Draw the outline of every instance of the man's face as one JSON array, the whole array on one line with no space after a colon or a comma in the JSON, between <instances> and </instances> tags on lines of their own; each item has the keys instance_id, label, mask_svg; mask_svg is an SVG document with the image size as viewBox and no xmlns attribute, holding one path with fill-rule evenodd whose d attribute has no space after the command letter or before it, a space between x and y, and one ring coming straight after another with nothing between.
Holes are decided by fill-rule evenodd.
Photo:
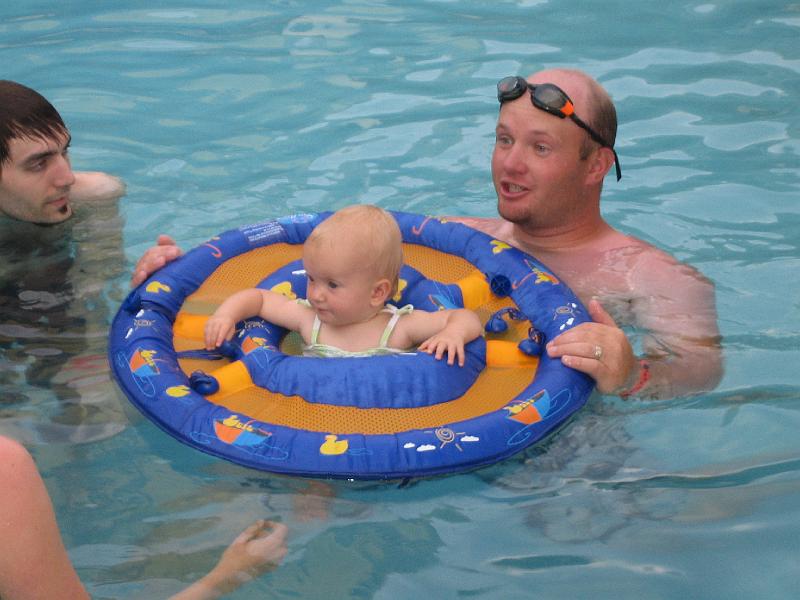
<instances>
[{"instance_id":1,"label":"man's face","mask_svg":"<svg viewBox=\"0 0 800 600\"><path fill-rule=\"evenodd\" d=\"M541 230L560 227L585 208L584 196L587 161L580 159L580 152L586 133L568 119L560 119L533 106L527 92L519 98L502 105L496 129L496 142L492 158L493 179L498 198L498 211L503 218L524 227Z\"/></svg>"},{"instance_id":2,"label":"man's face","mask_svg":"<svg viewBox=\"0 0 800 600\"><path fill-rule=\"evenodd\" d=\"M0 166L0 213L19 220L43 224L55 224L66 220L72 215L69 194L75 179L68 156L69 134L52 138L14 138L9 141L9 159Z\"/></svg>"}]
</instances>

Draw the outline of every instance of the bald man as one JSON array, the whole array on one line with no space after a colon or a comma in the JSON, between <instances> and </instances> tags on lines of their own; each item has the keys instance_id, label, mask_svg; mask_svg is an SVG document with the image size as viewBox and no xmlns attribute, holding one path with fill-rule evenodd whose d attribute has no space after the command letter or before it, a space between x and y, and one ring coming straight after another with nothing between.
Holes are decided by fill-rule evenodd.
<instances>
[{"instance_id":1,"label":"bald man","mask_svg":"<svg viewBox=\"0 0 800 600\"><path fill-rule=\"evenodd\" d=\"M548 354L593 377L600 392L624 397L671 398L714 389L722 376L723 365L713 284L692 268L646 242L612 228L601 216L600 201L604 178L613 166L618 180L622 174L614 147L617 125L616 110L607 92L584 72L566 69L551 69L526 78L510 76L497 83L500 107L491 169L501 218L454 218L535 256L545 264L583 300L594 321L571 329L547 344ZM131 284L140 284L151 273L181 254L171 237L162 235L137 263Z\"/></svg>"}]
</instances>

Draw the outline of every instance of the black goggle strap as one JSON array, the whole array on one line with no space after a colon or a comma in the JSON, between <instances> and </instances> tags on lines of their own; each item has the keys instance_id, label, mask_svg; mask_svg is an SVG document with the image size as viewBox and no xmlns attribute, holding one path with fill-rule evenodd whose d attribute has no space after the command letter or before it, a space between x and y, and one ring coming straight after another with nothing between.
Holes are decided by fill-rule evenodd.
<instances>
[{"instance_id":1,"label":"black goggle strap","mask_svg":"<svg viewBox=\"0 0 800 600\"><path fill-rule=\"evenodd\" d=\"M538 108L560 118L570 118L580 127L586 131L590 138L601 146L609 148L614 156L617 182L621 179L621 168L616 150L610 145L586 123L575 114L571 99L559 88L552 84L546 84L534 85L529 83L523 78L519 76L511 76L500 80L497 85L497 96L500 103L514 100L523 95L526 90L530 90L532 103ZM547 102L542 96L543 88L556 93L556 99L551 96L548 100L558 99L560 105L556 106L551 102ZM538 95L535 90L541 90ZM568 106L567 112L563 109Z\"/></svg>"}]
</instances>

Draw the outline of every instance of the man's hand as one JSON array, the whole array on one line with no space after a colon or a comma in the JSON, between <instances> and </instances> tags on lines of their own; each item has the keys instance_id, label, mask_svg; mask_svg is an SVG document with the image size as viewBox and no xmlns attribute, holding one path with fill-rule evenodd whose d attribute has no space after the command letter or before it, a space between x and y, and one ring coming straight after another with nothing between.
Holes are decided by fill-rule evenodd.
<instances>
[{"instance_id":1,"label":"man's hand","mask_svg":"<svg viewBox=\"0 0 800 600\"><path fill-rule=\"evenodd\" d=\"M547 344L548 356L555 358L560 357L563 364L595 378L597 389L604 394L612 393L626 386L631 375L635 372L636 360L631 346L623 331L618 327L613 319L603 308L598 301L593 299L588 306L588 311L594 322L581 324L563 333Z\"/></svg>"},{"instance_id":2,"label":"man's hand","mask_svg":"<svg viewBox=\"0 0 800 600\"><path fill-rule=\"evenodd\" d=\"M182 251L170 236L162 234L158 236L156 245L148 249L139 260L134 268L130 284L132 288L137 286L144 282L148 277L168 263L176 259L182 255Z\"/></svg>"}]
</instances>

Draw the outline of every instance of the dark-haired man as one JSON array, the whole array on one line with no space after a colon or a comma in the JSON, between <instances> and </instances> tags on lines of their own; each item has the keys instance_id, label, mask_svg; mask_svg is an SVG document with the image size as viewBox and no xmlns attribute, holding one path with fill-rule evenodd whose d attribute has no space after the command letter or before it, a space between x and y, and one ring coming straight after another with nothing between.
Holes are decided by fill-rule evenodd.
<instances>
[{"instance_id":1,"label":"dark-haired man","mask_svg":"<svg viewBox=\"0 0 800 600\"><path fill-rule=\"evenodd\" d=\"M73 202L100 200L118 197L125 191L121 181L104 173L94 172L72 172L68 152L71 138L68 130L57 110L37 91L15 82L2 80L0 84L0 213L18 220L41 224L55 224L69 219L73 213Z\"/></svg>"},{"instance_id":2,"label":"dark-haired man","mask_svg":"<svg viewBox=\"0 0 800 600\"><path fill-rule=\"evenodd\" d=\"M56 441L98 439L123 428L125 419L114 397L105 364L105 341L108 318L108 295L124 264L117 199L125 190L119 179L99 172L72 172L69 158L70 132L56 109L38 92L13 81L0 81L0 256L0 361L5 367L0 392L6 405L24 404L26 412L38 411L37 403L42 402L41 412L48 415L49 394L29 393L35 387L51 391L59 400L59 410L49 418L29 422L12 411L0 419L0 429L24 440L27 436Z\"/></svg>"}]
</instances>

